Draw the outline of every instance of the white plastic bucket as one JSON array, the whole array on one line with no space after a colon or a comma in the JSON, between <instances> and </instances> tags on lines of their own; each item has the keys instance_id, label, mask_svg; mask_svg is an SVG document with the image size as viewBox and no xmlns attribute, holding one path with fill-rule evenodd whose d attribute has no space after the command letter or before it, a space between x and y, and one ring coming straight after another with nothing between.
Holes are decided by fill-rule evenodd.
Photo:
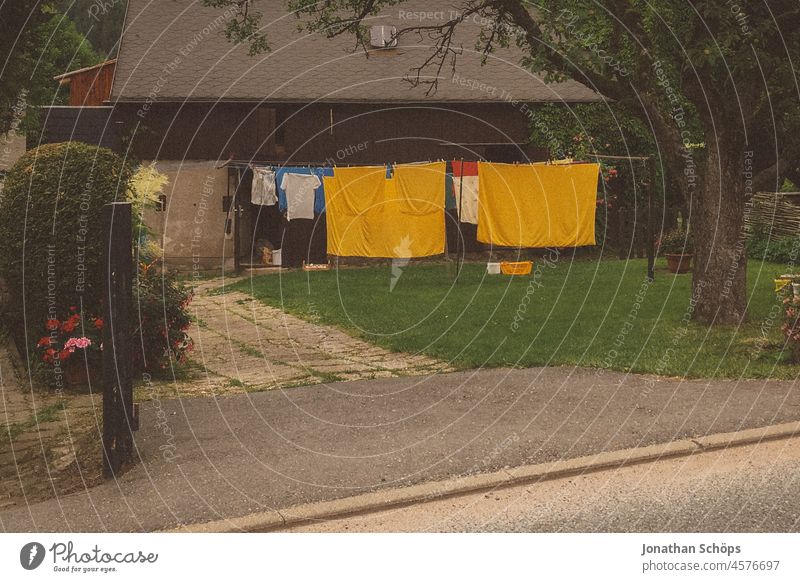
<instances>
[{"instance_id":1,"label":"white plastic bucket","mask_svg":"<svg viewBox=\"0 0 800 582\"><path fill-rule=\"evenodd\" d=\"M501 275L501 265L499 262L495 263L490 261L487 265L487 274L492 275Z\"/></svg>"},{"instance_id":2,"label":"white plastic bucket","mask_svg":"<svg viewBox=\"0 0 800 582\"><path fill-rule=\"evenodd\" d=\"M281 249L276 249L272 251L272 265L275 266L281 266L282 264L282 254Z\"/></svg>"}]
</instances>

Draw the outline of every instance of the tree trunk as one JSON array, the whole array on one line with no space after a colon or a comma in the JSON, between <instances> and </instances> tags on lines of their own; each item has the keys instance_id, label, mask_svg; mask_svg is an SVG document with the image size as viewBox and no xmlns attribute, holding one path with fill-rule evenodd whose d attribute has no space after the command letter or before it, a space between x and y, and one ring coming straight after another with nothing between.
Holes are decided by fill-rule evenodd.
<instances>
[{"instance_id":1,"label":"tree trunk","mask_svg":"<svg viewBox=\"0 0 800 582\"><path fill-rule=\"evenodd\" d=\"M744 154L736 139L707 132L706 157L702 179L697 184L691 219L695 253L695 265L693 271L692 315L695 320L705 324L733 325L742 322L746 317L746 261L744 223L745 187L743 177ZM695 160L685 156L687 172Z\"/></svg>"}]
</instances>

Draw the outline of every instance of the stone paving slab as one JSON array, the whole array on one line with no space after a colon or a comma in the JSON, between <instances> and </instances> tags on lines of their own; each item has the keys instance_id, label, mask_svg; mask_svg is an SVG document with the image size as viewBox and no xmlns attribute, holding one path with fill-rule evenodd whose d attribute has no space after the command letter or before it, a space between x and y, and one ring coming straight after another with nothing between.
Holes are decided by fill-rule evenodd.
<instances>
[{"instance_id":1,"label":"stone paving slab","mask_svg":"<svg viewBox=\"0 0 800 582\"><path fill-rule=\"evenodd\" d=\"M196 344L192 360L203 372L198 379L176 382L176 395L197 395L241 393L332 381L350 381L453 371L447 364L421 354L406 354L391 352L353 337L337 329L306 321L264 304L241 292L216 293L217 289L233 281L217 279L203 282L195 288L195 297L190 307L197 323L189 330Z\"/></svg>"}]
</instances>

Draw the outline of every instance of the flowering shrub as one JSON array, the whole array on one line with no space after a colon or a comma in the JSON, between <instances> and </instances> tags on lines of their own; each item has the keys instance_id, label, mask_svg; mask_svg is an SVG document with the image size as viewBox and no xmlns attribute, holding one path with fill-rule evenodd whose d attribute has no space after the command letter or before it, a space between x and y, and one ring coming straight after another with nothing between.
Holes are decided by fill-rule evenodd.
<instances>
[{"instance_id":1,"label":"flowering shrub","mask_svg":"<svg viewBox=\"0 0 800 582\"><path fill-rule=\"evenodd\" d=\"M662 235L657 244L659 253L678 254L693 254L693 240L690 232L681 223L678 227Z\"/></svg>"},{"instance_id":2,"label":"flowering shrub","mask_svg":"<svg viewBox=\"0 0 800 582\"><path fill-rule=\"evenodd\" d=\"M781 328L785 338L787 347L790 349L794 362L800 361L800 297L795 296L793 292L792 285L785 285L783 290L784 322Z\"/></svg>"},{"instance_id":3,"label":"flowering shrub","mask_svg":"<svg viewBox=\"0 0 800 582\"><path fill-rule=\"evenodd\" d=\"M187 307L192 298L191 291L170 274L158 269L141 265L134 293L134 317L138 316L131 341L134 370L156 372L168 368L170 362L184 363L193 348L193 341L187 332L191 322ZM84 358L74 357L82 354L93 371L97 373L102 367L102 332L104 325L103 318L96 316L82 316L75 307L70 307L70 314L62 319L47 319L45 326L48 335L42 336L37 345L43 362L53 367L69 367L73 358L84 365Z\"/></svg>"},{"instance_id":4,"label":"flowering shrub","mask_svg":"<svg viewBox=\"0 0 800 582\"><path fill-rule=\"evenodd\" d=\"M193 347L193 342L187 331L192 321L187 308L192 298L191 290L176 279L174 275L151 265L141 265L139 272L134 300L139 319L133 344L134 364L137 369L155 371L167 368L171 361L181 363L185 362Z\"/></svg>"},{"instance_id":5,"label":"flowering shrub","mask_svg":"<svg viewBox=\"0 0 800 582\"><path fill-rule=\"evenodd\" d=\"M610 183L610 182L618 177L619 173L615 166L608 166L604 164L601 164L601 171L603 175L603 178L606 183Z\"/></svg>"},{"instance_id":6,"label":"flowering shrub","mask_svg":"<svg viewBox=\"0 0 800 582\"><path fill-rule=\"evenodd\" d=\"M103 321L100 317L94 316L82 317L75 306L71 306L69 315L61 320L54 318L48 319L45 325L47 333L38 340L37 347L41 352L42 361L52 366L63 366L77 355L82 355L88 359L91 367L99 367L102 338ZM85 360L80 358L81 364Z\"/></svg>"}]
</instances>

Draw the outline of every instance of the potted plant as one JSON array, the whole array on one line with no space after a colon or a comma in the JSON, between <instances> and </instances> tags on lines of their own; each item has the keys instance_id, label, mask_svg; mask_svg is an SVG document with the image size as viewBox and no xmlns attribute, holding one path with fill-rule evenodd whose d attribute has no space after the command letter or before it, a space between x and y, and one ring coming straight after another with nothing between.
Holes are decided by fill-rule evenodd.
<instances>
[{"instance_id":1,"label":"potted plant","mask_svg":"<svg viewBox=\"0 0 800 582\"><path fill-rule=\"evenodd\" d=\"M98 317L82 318L76 307L71 307L69 316L62 320L50 319L46 322L47 335L41 337L37 345L41 352L42 361L52 367L56 373L62 374L67 385L74 387L86 385L89 381L98 379L101 361L100 356L103 321Z\"/></svg>"},{"instance_id":2,"label":"potted plant","mask_svg":"<svg viewBox=\"0 0 800 582\"><path fill-rule=\"evenodd\" d=\"M693 256L693 244L690 233L682 224L661 237L659 244L659 251L663 253L667 260L669 271L677 274L689 272L691 269L691 263Z\"/></svg>"},{"instance_id":3,"label":"potted plant","mask_svg":"<svg viewBox=\"0 0 800 582\"><path fill-rule=\"evenodd\" d=\"M786 347L790 350L792 362L800 362L800 297L794 294L787 284L782 290L783 294L784 322L781 328L786 340Z\"/></svg>"}]
</instances>

